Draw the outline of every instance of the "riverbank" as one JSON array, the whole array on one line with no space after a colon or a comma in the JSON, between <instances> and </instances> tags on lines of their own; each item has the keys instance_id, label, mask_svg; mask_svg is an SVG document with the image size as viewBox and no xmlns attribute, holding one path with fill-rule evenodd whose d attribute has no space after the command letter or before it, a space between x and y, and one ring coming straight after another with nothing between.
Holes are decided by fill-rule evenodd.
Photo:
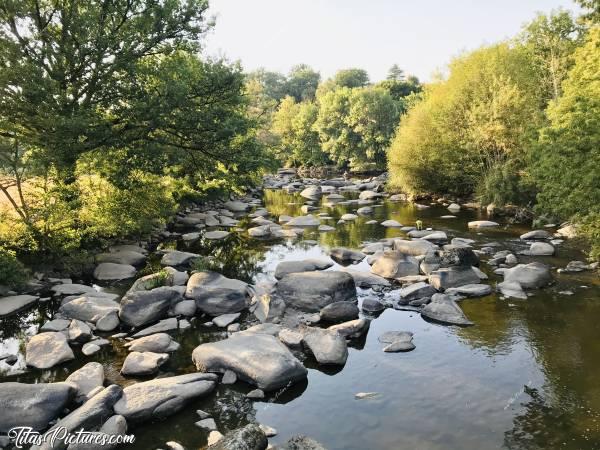
<instances>
[{"instance_id":1,"label":"riverbank","mask_svg":"<svg viewBox=\"0 0 600 450\"><path fill-rule=\"evenodd\" d=\"M266 436L278 448L295 448L285 442L291 434L308 434L328 448L394 448L411 443L422 447L427 439L450 448L464 448L465 434L450 431L480 415L505 430L522 411L490 408L492 397L511 399L519 380L530 375L540 391L546 381L533 360L523 365L524 342L501 336L546 330L541 324L508 325L530 309L559 308L561 316L572 316L579 308L581 331L591 329L584 316L593 317L598 280L588 263L574 263L581 251L555 236L556 227L533 231L521 225L488 220L485 212L467 205L412 203L384 192L385 176L356 181L300 179L290 172L265 179L265 190L228 202L208 204L182 211L168 228L157 234L160 244L113 247L98 259L93 279L52 280L47 293L2 317L2 397L17 388L5 382L17 382L26 399L36 389L62 389L64 402L50 413L47 402L39 405L48 422L35 425L41 429L64 423L83 424L87 405L96 404L105 416L122 417L139 439L134 448L176 447L195 448L207 444L214 427L229 439L237 439L256 440L256 448L266 448ZM470 441L490 449L496 441L482 423L469 426ZM483 347L496 358L495 369L474 349ZM469 409L458 408L461 396L473 405ZM407 415L398 424L397 408L405 408ZM139 278L139 268L157 269ZM472 383L492 385L495 394ZM26 404L12 399L14 412ZM335 425L317 420L325 413ZM423 230L414 230L417 219L423 223ZM160 393L145 401L149 391ZM177 401L160 404L174 395Z\"/></svg>"}]
</instances>

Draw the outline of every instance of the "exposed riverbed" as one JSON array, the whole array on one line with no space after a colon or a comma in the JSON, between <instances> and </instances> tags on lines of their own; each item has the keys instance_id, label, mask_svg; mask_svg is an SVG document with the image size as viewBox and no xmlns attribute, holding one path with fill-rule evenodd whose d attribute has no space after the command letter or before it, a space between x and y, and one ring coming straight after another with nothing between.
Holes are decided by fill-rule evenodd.
<instances>
[{"instance_id":1,"label":"exposed riverbed","mask_svg":"<svg viewBox=\"0 0 600 450\"><path fill-rule=\"evenodd\" d=\"M486 297L462 300L459 305L475 326L463 328L443 325L424 320L418 311L388 309L373 319L367 336L352 343L345 366L325 369L307 356L303 361L308 370L308 379L268 394L264 401L252 401L244 395L254 388L242 382L229 386L220 384L212 395L192 402L185 409L163 421L135 426L136 444L126 448L145 449L162 447L166 441L177 441L190 450L205 446L208 432L195 426L197 408L211 413L222 433L254 421L276 428L279 433L268 442L278 444L295 434L306 434L330 449L458 449L537 448L587 449L600 448L600 285L596 271L559 274L555 269L585 257L574 241L566 240L558 246L556 256L531 257L518 255L519 262L539 261L552 266L553 285L533 292L526 300L502 297L495 292ZM448 236L474 239L475 250L495 241L498 250L509 249L516 254L530 246L518 237L529 229L523 226L503 224L494 229L468 230L468 221L488 219L484 211L465 209L452 213L457 218L443 219L449 210L440 205L421 210L412 203L377 200L372 204L373 214L337 225L342 214L356 212L357 204L322 207L311 214L328 213L332 218L321 222L336 228L326 233L308 227L300 239L257 240L239 231L218 242L201 239L188 245L176 239L164 245L213 257L211 265L224 275L256 284L271 278L280 261L314 258L328 259L329 247L362 248L364 244L385 238L406 237L403 231L365 222L392 219L409 226L421 219L423 226L446 232ZM75 348L76 359L48 370L38 370L25 367L22 343L54 314L61 302L51 301L0 321L0 353L18 353L19 361L12 367L0 361L0 381L16 381L28 383L61 381L90 360L103 363L107 380L124 386L137 380L119 374L127 352L117 340L88 358ZM161 369L159 376L196 372L190 354L199 344L224 339L226 332L203 326L199 319L188 329L172 335L182 345ZM264 206L275 219L281 215L300 216L304 198L279 190L265 190ZM384 353L377 337L389 330L413 331L416 349L406 353ZM481 268L490 278L484 282L494 286L502 280L482 258ZM106 283L98 288L123 294L132 282ZM380 295L370 289L359 289L359 301ZM364 260L352 268L369 271L369 264ZM356 399L358 392L377 393L370 398ZM341 268L337 263L329 271Z\"/></svg>"}]
</instances>

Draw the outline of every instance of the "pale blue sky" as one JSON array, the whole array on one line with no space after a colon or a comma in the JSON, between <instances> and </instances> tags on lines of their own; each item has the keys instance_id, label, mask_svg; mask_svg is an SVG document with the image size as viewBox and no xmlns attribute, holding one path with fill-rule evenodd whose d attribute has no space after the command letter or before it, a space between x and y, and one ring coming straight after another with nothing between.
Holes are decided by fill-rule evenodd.
<instances>
[{"instance_id":1,"label":"pale blue sky","mask_svg":"<svg viewBox=\"0 0 600 450\"><path fill-rule=\"evenodd\" d=\"M559 7L574 11L578 10L573 0L343 0L210 0L212 14L216 15L216 26L206 41L206 51L212 55L224 55L233 60L240 60L247 71L260 67L285 73L296 63L305 63L320 71L325 78L342 68L357 67L366 69L373 81L383 79L392 64L397 63L408 73L416 74L421 79L428 80L436 69L442 69L451 58L463 51L511 37L539 11L547 12Z\"/></svg>"}]
</instances>

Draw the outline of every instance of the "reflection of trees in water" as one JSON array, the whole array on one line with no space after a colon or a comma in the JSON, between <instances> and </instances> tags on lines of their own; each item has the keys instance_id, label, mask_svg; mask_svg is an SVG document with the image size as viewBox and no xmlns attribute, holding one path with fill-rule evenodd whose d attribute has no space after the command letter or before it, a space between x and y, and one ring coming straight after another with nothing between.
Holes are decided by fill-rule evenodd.
<instances>
[{"instance_id":1,"label":"reflection of trees in water","mask_svg":"<svg viewBox=\"0 0 600 450\"><path fill-rule=\"evenodd\" d=\"M525 387L523 392L531 399L521 405L525 410L513 418L513 428L505 433L504 446L509 449L574 449L597 448L600 443L596 430L590 430L587 434L583 431L577 417L573 415L573 410L578 407L577 403L573 404L567 404L561 403L555 406L550 405L541 393L536 389Z\"/></svg>"},{"instance_id":2,"label":"reflection of trees in water","mask_svg":"<svg viewBox=\"0 0 600 450\"><path fill-rule=\"evenodd\" d=\"M266 250L264 242L243 236L239 233L233 233L225 239L220 241L214 241L203 239L199 241L190 247L189 251L196 252L204 256L210 256L210 268L215 270L227 277L239 279L248 282L252 280L253 275L261 271L259 265Z\"/></svg>"},{"instance_id":3,"label":"reflection of trees in water","mask_svg":"<svg viewBox=\"0 0 600 450\"><path fill-rule=\"evenodd\" d=\"M463 300L460 306L469 319L474 322L476 326L461 328L456 328L456 334L462 338L463 342L472 347L484 351L490 355L496 355L507 354L511 352L511 348L526 332L518 309L509 307L509 302L499 300L493 295L483 299Z\"/></svg>"},{"instance_id":4,"label":"reflection of trees in water","mask_svg":"<svg viewBox=\"0 0 600 450\"><path fill-rule=\"evenodd\" d=\"M296 193L292 194L289 194L282 190L264 190L264 204L270 214L277 218L281 215L287 215L294 216L303 215L300 208L306 200ZM297 203L294 205L290 205L290 203Z\"/></svg>"}]
</instances>

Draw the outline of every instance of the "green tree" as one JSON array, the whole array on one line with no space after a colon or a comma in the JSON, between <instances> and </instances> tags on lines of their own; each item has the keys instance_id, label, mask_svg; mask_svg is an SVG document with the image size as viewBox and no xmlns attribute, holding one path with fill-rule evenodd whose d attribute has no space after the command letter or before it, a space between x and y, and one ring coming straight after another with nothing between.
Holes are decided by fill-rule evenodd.
<instances>
[{"instance_id":1,"label":"green tree","mask_svg":"<svg viewBox=\"0 0 600 450\"><path fill-rule=\"evenodd\" d=\"M570 12L559 10L547 15L539 13L532 22L525 26L520 36L520 41L531 54L531 59L538 71L546 99L556 100L561 94L561 84L572 65L572 54L580 43L582 31L581 26L577 25Z\"/></svg>"},{"instance_id":2,"label":"green tree","mask_svg":"<svg viewBox=\"0 0 600 450\"><path fill-rule=\"evenodd\" d=\"M563 96L549 106L548 111L550 125L542 130L539 145L533 155L532 170L540 190L538 197L538 209L542 212L548 212L566 219L575 216L585 224L585 228L592 238L594 258L600 258L600 188L598 182L598 169L600 165L600 57L600 27L594 27L589 31L585 44L576 51L574 58L575 63L563 85Z\"/></svg>"},{"instance_id":3,"label":"green tree","mask_svg":"<svg viewBox=\"0 0 600 450\"><path fill-rule=\"evenodd\" d=\"M403 70L396 64L394 64L389 70L386 79L392 81L404 81L405 79L405 74Z\"/></svg>"},{"instance_id":4,"label":"green tree","mask_svg":"<svg viewBox=\"0 0 600 450\"><path fill-rule=\"evenodd\" d=\"M477 189L484 200L502 203L529 200L531 191L525 163L530 143L535 139L537 129L543 122L538 78L526 51L503 43L466 54L452 61L448 78L431 84L425 89L422 101L417 103L402 119L389 153L389 165L392 186L413 194L431 192L452 193L460 195L472 193ZM512 174L507 179L503 174ZM509 163L511 170L505 168ZM513 172L519 176L513 178Z\"/></svg>"},{"instance_id":5,"label":"green tree","mask_svg":"<svg viewBox=\"0 0 600 450\"><path fill-rule=\"evenodd\" d=\"M355 88L359 87L363 87L369 84L369 78L368 73L364 69L354 68L344 69L337 72L333 78L333 82L335 86L340 87Z\"/></svg>"},{"instance_id":6,"label":"green tree","mask_svg":"<svg viewBox=\"0 0 600 450\"><path fill-rule=\"evenodd\" d=\"M314 128L318 131L324 151L341 167L349 167L357 169L381 167L385 166L386 152L390 140L393 135L399 114L397 104L385 89L371 87L350 89L346 86L324 94L319 100L319 114Z\"/></svg>"},{"instance_id":7,"label":"green tree","mask_svg":"<svg viewBox=\"0 0 600 450\"><path fill-rule=\"evenodd\" d=\"M288 75L286 86L286 94L295 98L297 102L308 100L314 100L316 92L320 79L320 74L312 69L310 66L304 64L300 64L293 67Z\"/></svg>"}]
</instances>

